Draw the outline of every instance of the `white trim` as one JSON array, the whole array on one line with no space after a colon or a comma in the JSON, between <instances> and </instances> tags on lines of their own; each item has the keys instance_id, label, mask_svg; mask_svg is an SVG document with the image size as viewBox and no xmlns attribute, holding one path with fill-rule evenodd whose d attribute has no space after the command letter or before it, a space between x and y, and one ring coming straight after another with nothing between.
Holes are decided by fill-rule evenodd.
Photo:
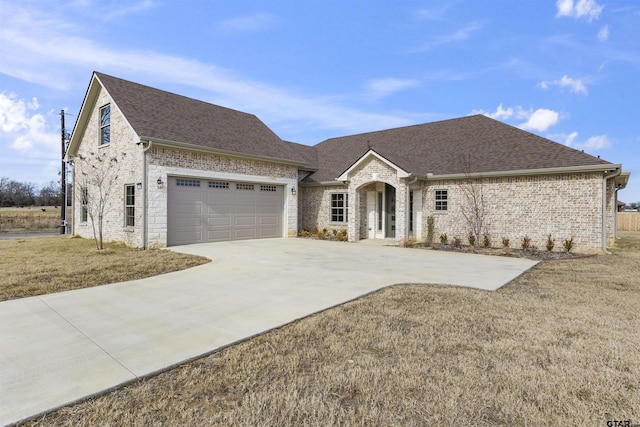
<instances>
[{"instance_id":1,"label":"white trim","mask_svg":"<svg viewBox=\"0 0 640 427\"><path fill-rule=\"evenodd\" d=\"M360 166L361 163L371 156L376 158L397 171L398 178L406 178L412 175L401 168L380 155L371 149L360 158L350 167L338 177L337 176L336 181L349 181L349 176L351 172L355 169Z\"/></svg>"}]
</instances>

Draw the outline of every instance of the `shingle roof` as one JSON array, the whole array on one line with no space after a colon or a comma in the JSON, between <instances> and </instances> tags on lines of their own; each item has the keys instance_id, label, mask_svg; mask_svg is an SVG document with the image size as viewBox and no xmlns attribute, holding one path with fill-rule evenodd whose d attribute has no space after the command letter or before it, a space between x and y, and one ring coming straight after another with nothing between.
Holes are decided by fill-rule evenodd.
<instances>
[{"instance_id":1,"label":"shingle roof","mask_svg":"<svg viewBox=\"0 0 640 427\"><path fill-rule=\"evenodd\" d=\"M95 75L114 101L138 135L151 138L196 145L208 148L291 161L297 163L305 162L302 152L295 143L288 143L282 140L261 121L256 116L157 89L96 72Z\"/></svg>"},{"instance_id":2,"label":"shingle roof","mask_svg":"<svg viewBox=\"0 0 640 427\"><path fill-rule=\"evenodd\" d=\"M493 172L611 164L582 152L481 115L472 116L330 139L312 147L282 140L254 115L219 106L95 72L95 76L106 90L139 136L256 156L273 158L305 165L301 169L316 170L304 182L318 182L333 181L371 149L411 174L424 175L431 173L435 175ZM463 158L470 158L467 169Z\"/></svg>"},{"instance_id":3,"label":"shingle roof","mask_svg":"<svg viewBox=\"0 0 640 427\"><path fill-rule=\"evenodd\" d=\"M582 152L481 115L466 117L418 125L329 139L317 145L318 171L305 180L305 182L321 182L334 180L371 149L406 171L418 175L432 173L436 175L492 172L582 166L610 164L605 161ZM465 157L471 158L465 167Z\"/></svg>"}]
</instances>

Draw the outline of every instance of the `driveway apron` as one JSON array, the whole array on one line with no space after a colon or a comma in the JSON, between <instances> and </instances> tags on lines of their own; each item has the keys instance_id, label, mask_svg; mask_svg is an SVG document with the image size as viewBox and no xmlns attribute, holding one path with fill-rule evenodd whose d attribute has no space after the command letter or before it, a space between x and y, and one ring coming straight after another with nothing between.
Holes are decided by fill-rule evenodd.
<instances>
[{"instance_id":1,"label":"driveway apron","mask_svg":"<svg viewBox=\"0 0 640 427\"><path fill-rule=\"evenodd\" d=\"M174 251L205 256L212 259L211 263L186 270L140 280L9 301L0 303L0 425L10 424L105 391L208 353L225 346L393 284L412 283L453 285L489 290L497 289L533 266L535 262L523 259L299 239L263 239L172 247Z\"/></svg>"}]
</instances>

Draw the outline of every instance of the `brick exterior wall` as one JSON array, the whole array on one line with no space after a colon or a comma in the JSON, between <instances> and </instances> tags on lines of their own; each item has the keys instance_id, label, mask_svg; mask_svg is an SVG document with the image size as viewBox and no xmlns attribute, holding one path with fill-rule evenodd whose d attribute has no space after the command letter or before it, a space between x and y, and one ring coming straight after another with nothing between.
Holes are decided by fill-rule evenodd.
<instances>
[{"instance_id":1,"label":"brick exterior wall","mask_svg":"<svg viewBox=\"0 0 640 427\"><path fill-rule=\"evenodd\" d=\"M555 239L555 250L563 250L562 244L565 239L574 238L574 251L585 253L601 251L602 217L602 189L603 175L599 173L564 174L486 178L474 181L485 197L487 230L491 237L493 246L500 247L502 237L509 237L512 248L520 247L523 236L531 237L531 244L542 250L546 250L546 241L549 234ZM372 155L350 174L349 186L316 186L302 187L299 212L302 228L310 230L314 228L336 228L330 221L330 194L334 192L347 192L349 196L349 221L347 225L349 240L356 241L367 237L366 192L375 189L374 182L384 182L396 188L396 240L401 241L406 238L407 220L407 184L414 179L399 179L396 170ZM457 236L466 244L470 228L461 211L468 202L464 192L465 180L429 181L412 182L410 189L420 191L422 198L422 207L415 205L414 209L422 214L420 230L416 233L424 238L427 234L427 217L432 214L435 219L434 241L438 241L440 234L446 233L450 240ZM615 237L614 221L615 191L613 180L609 180L607 191L607 245L613 245ZM444 212L435 212L435 191L443 189L448 191L448 210Z\"/></svg>"},{"instance_id":2,"label":"brick exterior wall","mask_svg":"<svg viewBox=\"0 0 640 427\"><path fill-rule=\"evenodd\" d=\"M556 242L556 250L561 250L564 239L574 238L574 250L578 252L597 252L601 247L602 213L602 175L597 173L585 174L544 175L481 179L475 182L478 194L481 190L485 198L487 230L492 238L493 245L499 247L502 237L509 237L512 247L520 247L523 237L527 236L531 238L531 244L545 251L547 237L550 233ZM435 241L443 233L447 234L451 241L457 235L466 245L470 228L462 214L462 209L469 204L464 192L465 180L453 180L451 181L432 181L422 182L423 207L423 218L434 214L435 222ZM444 189L448 191L448 212L435 211L435 190ZM608 240L613 244L613 183L611 183L608 200ZM422 235L426 235L425 228Z\"/></svg>"},{"instance_id":3,"label":"brick exterior wall","mask_svg":"<svg viewBox=\"0 0 640 427\"><path fill-rule=\"evenodd\" d=\"M281 185L285 187L284 195L285 203L283 219L285 237L293 237L297 235L298 223L298 197L291 192L292 187L297 193L298 170L295 166L270 162L224 156L209 153L174 149L163 147L152 147L148 153L148 180L147 185L149 190L148 223L148 247L165 247L167 243L167 185L158 188L156 179L160 178L166 184L169 176L182 176L235 181L258 182Z\"/></svg>"},{"instance_id":4,"label":"brick exterior wall","mask_svg":"<svg viewBox=\"0 0 640 427\"><path fill-rule=\"evenodd\" d=\"M105 91L101 89L91 113L74 161L74 233L85 238L93 238L92 220L81 222L81 187L87 187L90 200L100 192L93 180L102 176L107 178L100 187L109 192L109 201L106 205L103 223L103 241L120 241L132 247L144 247L144 194L148 193L147 214L147 248L167 247L167 184L169 176L185 176L277 184L285 187L285 203L283 219L283 234L290 237L297 235L298 223L298 197L292 194L291 189L297 190L298 168L290 165L191 151L152 146L146 154L147 179L144 183L144 145L138 145L139 139ZM139 183L143 189L135 188L135 227L125 227L124 185ZM111 104L111 136L109 145L99 146L100 125L100 107ZM117 162L99 162L99 158L105 159L116 158ZM158 189L157 179L162 178L164 185ZM101 165L106 163L112 164L106 170Z\"/></svg>"},{"instance_id":5,"label":"brick exterior wall","mask_svg":"<svg viewBox=\"0 0 640 427\"><path fill-rule=\"evenodd\" d=\"M74 161L74 233L86 238L93 238L92 220L81 222L81 187L87 187L90 201L100 192L95 178L107 177L101 188L109 193L109 200L104 211L103 236L105 241L121 241L132 247L144 246L143 226L144 192L148 193L147 217L148 247L165 247L167 240L167 184L169 176L186 176L240 181L273 183L285 186L284 236L295 236L299 229L347 229L349 241L356 241L367 236L366 193L378 182L386 183L396 188L396 241L406 239L407 219L407 180L398 177L398 171L372 154L350 173L348 186L339 184L326 186L297 186L301 174L295 166L269 162L154 146L147 152L147 182L144 182L144 145L138 145L138 137L106 93L101 90L94 105ZM532 244L543 250L549 233L556 241L556 249L562 250L562 240L574 237L576 252L598 252L601 247L602 219L602 173L584 173L490 178L477 181L485 196L487 211L487 229L495 246L499 246L502 237L509 237L512 247L518 247L525 234L532 239ZM415 206L423 215L421 236L426 236L426 219L430 214L435 216L435 240L443 232L451 239L457 235L466 243L469 230L461 211L466 202L463 189L465 180L429 181L414 182L411 188L421 190L423 207ZM607 245L613 245L615 237L615 185L611 179L606 188L607 215L606 222ZM338 223L331 222L331 193L348 193L348 222ZM111 139L109 145L99 146L99 109L109 103L111 107ZM127 184L135 185L135 227L125 227L124 191ZM448 193L448 212L435 212L435 194L436 189L446 189ZM159 177L166 184L159 189L156 182ZM117 158L117 163L99 160L104 159ZM297 190L297 196L291 193L291 189Z\"/></svg>"},{"instance_id":6,"label":"brick exterior wall","mask_svg":"<svg viewBox=\"0 0 640 427\"><path fill-rule=\"evenodd\" d=\"M312 232L316 227L320 230L325 228L329 230L345 230L349 227L347 222L331 222L331 194L336 193L348 193L348 188L343 185L335 185L331 186L301 186L299 193L299 206L298 210L299 226L300 230L306 230ZM353 201L349 196L349 209ZM351 210L348 214L351 215Z\"/></svg>"},{"instance_id":7,"label":"brick exterior wall","mask_svg":"<svg viewBox=\"0 0 640 427\"><path fill-rule=\"evenodd\" d=\"M81 222L81 187L87 187L90 207L95 205L101 189L109 195L104 209L103 228L103 241L121 241L136 248L142 245L142 218L143 194L141 190L135 189L135 227L125 228L125 212L124 199L125 185L142 183L142 148L136 144L137 137L118 109L105 92L101 89L95 105L91 106L91 115L82 137L78 152L74 160L73 176L74 194L73 215L74 233L85 238L94 238L91 217L85 222ZM111 129L110 144L99 146L100 130L100 108L110 103L110 123ZM101 178L106 178L101 185L97 185L96 181ZM118 162L110 162L109 158L116 158ZM96 231L98 226L96 217ZM103 159L102 163L97 159Z\"/></svg>"}]
</instances>

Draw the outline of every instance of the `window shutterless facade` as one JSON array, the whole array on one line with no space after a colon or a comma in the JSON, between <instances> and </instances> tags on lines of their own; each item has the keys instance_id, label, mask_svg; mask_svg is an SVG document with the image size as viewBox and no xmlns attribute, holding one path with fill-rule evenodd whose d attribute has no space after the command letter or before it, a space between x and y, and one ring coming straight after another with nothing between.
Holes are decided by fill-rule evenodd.
<instances>
[{"instance_id":1,"label":"window shutterless facade","mask_svg":"<svg viewBox=\"0 0 640 427\"><path fill-rule=\"evenodd\" d=\"M331 196L331 222L348 222L348 194L344 193L332 193Z\"/></svg>"},{"instance_id":2,"label":"window shutterless facade","mask_svg":"<svg viewBox=\"0 0 640 427\"><path fill-rule=\"evenodd\" d=\"M125 227L135 227L135 185L125 185Z\"/></svg>"},{"instance_id":3,"label":"window shutterless facade","mask_svg":"<svg viewBox=\"0 0 640 427\"><path fill-rule=\"evenodd\" d=\"M82 187L81 190L81 222L87 222L88 218L88 190L86 187Z\"/></svg>"},{"instance_id":4,"label":"window shutterless facade","mask_svg":"<svg viewBox=\"0 0 640 427\"><path fill-rule=\"evenodd\" d=\"M435 211L441 211L439 212L447 211L448 209L448 190L435 190Z\"/></svg>"},{"instance_id":5,"label":"window shutterless facade","mask_svg":"<svg viewBox=\"0 0 640 427\"><path fill-rule=\"evenodd\" d=\"M100 108L100 139L99 143L102 147L102 145L106 145L110 143L110 103Z\"/></svg>"}]
</instances>

